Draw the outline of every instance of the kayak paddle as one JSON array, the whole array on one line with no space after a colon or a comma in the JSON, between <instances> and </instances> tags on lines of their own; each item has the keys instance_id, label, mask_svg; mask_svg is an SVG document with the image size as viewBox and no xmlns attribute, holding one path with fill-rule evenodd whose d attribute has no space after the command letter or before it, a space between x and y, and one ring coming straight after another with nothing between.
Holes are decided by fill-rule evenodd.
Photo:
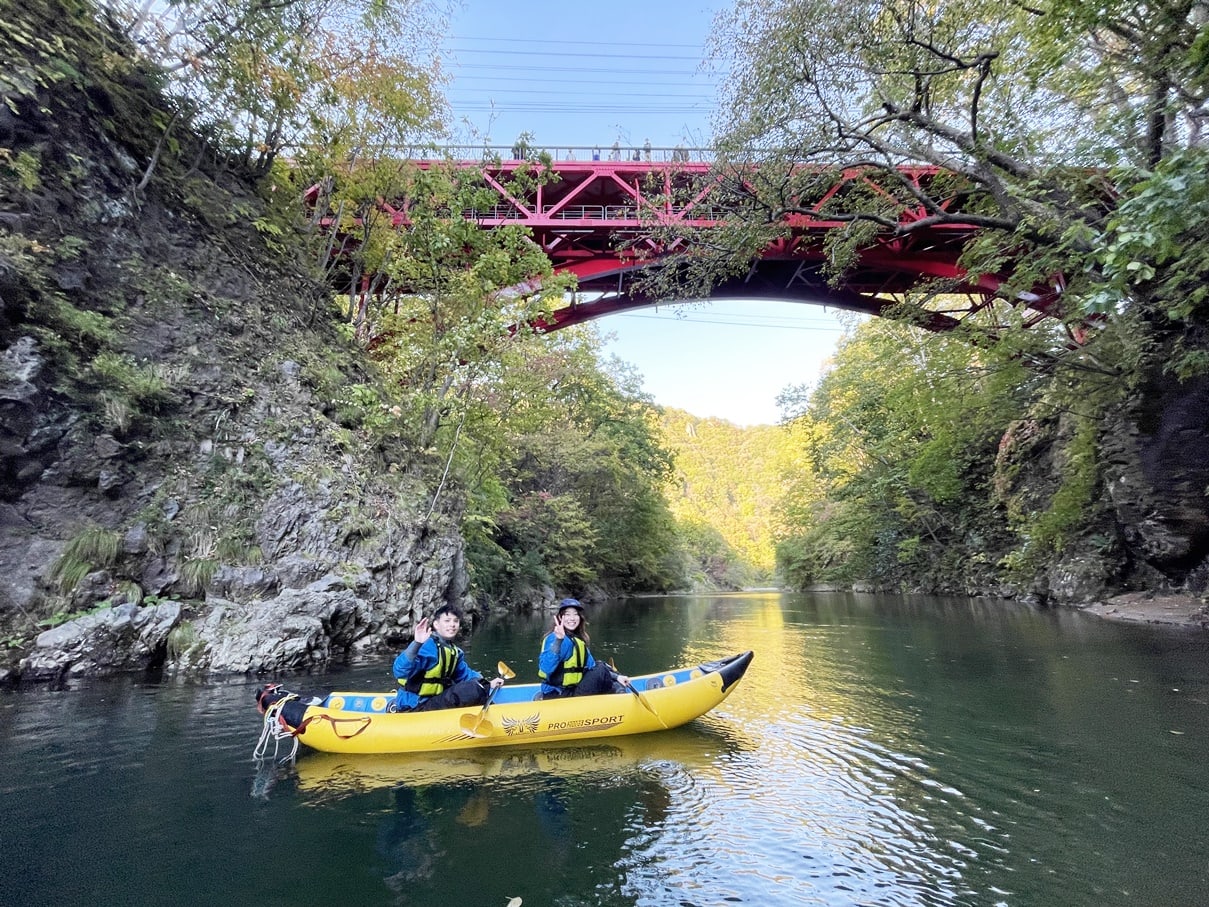
<instances>
[{"instance_id":1,"label":"kayak paddle","mask_svg":"<svg viewBox=\"0 0 1209 907\"><path fill-rule=\"evenodd\" d=\"M630 692L636 696L640 704L651 714L656 718L665 729L669 729L667 724L651 705L645 696L628 680L623 682L623 686ZM617 669L611 657L608 665L617 673Z\"/></svg>"},{"instance_id":2,"label":"kayak paddle","mask_svg":"<svg viewBox=\"0 0 1209 907\"><path fill-rule=\"evenodd\" d=\"M489 735L492 729L490 724L485 717L487 711L502 685L501 684L492 690L483 706L477 714L469 713L463 716L459 722L462 729L473 736L479 737ZM515 678L516 674L505 662L501 661L497 664L498 675L505 681Z\"/></svg>"}]
</instances>

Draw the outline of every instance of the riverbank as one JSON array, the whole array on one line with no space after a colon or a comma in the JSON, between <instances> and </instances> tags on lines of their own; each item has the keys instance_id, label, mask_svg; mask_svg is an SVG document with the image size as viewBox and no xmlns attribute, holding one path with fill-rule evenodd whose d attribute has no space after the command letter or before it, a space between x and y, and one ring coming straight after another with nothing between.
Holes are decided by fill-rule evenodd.
<instances>
[{"instance_id":1,"label":"riverbank","mask_svg":"<svg viewBox=\"0 0 1209 907\"><path fill-rule=\"evenodd\" d=\"M1085 612L1109 620L1130 623L1143 623L1202 630L1209 630L1209 605L1198 597L1187 594L1158 594L1135 592L1120 595L1103 602L1095 602L1081 609Z\"/></svg>"}]
</instances>

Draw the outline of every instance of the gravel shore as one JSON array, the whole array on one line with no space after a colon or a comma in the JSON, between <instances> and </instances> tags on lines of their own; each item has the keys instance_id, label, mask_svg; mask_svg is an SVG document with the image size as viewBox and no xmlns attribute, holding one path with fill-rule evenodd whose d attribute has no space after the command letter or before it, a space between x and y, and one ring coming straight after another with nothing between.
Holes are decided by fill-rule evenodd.
<instances>
[{"instance_id":1,"label":"gravel shore","mask_svg":"<svg viewBox=\"0 0 1209 907\"><path fill-rule=\"evenodd\" d=\"M1140 592L1120 595L1106 601L1093 603L1082 608L1086 612L1110 620L1134 623L1146 623L1209 631L1209 605L1200 597L1184 594L1153 594Z\"/></svg>"}]
</instances>

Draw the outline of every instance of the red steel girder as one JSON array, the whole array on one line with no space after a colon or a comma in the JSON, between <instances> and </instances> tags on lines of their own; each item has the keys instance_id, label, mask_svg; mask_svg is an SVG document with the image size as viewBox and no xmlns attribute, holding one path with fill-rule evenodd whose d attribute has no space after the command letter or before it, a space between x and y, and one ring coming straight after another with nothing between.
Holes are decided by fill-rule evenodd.
<instances>
[{"instance_id":1,"label":"red steel girder","mask_svg":"<svg viewBox=\"0 0 1209 907\"><path fill-rule=\"evenodd\" d=\"M505 187L519 167L543 168L529 161L459 161L453 166L478 170L500 197L492 209L463 212L485 228L524 224L558 271L575 273L581 293L600 296L589 302L576 302L557 312L548 328L556 329L624 309L669 301L644 297L633 289L636 273L669 251L648 240L652 226L712 227L727 216L726 182L710 163L691 161L556 161L550 166L556 177L521 196ZM998 275L969 275L957 264L961 253L978 228L960 221L961 194L951 191L941 208L958 220L917 226L934 216L922 203L900 209L899 231L886 231L861 253L840 287L832 287L819 275L826 256L823 240L828 231L847 227L847 221L820 212L824 205L834 206L850 191L890 195L893 188L878 181L887 175L872 168L848 168L817 182L813 198L798 199L799 212L786 217L793 234L768 246L746 277L729 281L713 290L711 298L768 298L821 304L878 315L924 281L943 282L946 294L965 299L965 304L948 312L922 312L921 319L931 329L946 330L993 303L1005 278ZM1033 322L1055 314L1062 287L1056 283L1017 301L1031 310ZM897 178L923 193L944 170L934 167L899 167ZM406 221L401 206L391 209L398 224ZM415 161L421 167L440 166L448 162Z\"/></svg>"}]
</instances>

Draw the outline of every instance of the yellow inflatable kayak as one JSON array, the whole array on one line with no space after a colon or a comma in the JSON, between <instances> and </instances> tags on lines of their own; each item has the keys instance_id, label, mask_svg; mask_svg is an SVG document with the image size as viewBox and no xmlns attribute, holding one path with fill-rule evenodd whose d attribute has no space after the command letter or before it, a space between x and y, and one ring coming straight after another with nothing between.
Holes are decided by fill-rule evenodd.
<instances>
[{"instance_id":1,"label":"yellow inflatable kayak","mask_svg":"<svg viewBox=\"0 0 1209 907\"><path fill-rule=\"evenodd\" d=\"M633 690L623 693L538 700L539 684L504 685L486 707L397 713L390 711L395 693L333 692L324 697L299 697L273 684L257 692L257 703L264 715L264 728L256 755L265 755L269 742L291 738L321 752L372 754L425 752L585 739L647 733L681 726L720 704L742 678L754 655L749 651L714 662L629 679Z\"/></svg>"}]
</instances>

